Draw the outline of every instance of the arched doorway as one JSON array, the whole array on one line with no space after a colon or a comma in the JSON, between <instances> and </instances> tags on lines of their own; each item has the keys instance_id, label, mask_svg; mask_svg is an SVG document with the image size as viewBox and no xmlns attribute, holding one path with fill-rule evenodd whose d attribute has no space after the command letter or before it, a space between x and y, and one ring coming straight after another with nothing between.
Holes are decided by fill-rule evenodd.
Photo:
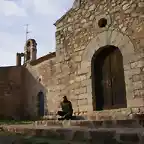
<instances>
[{"instance_id":1,"label":"arched doorway","mask_svg":"<svg viewBox=\"0 0 144 144\"><path fill-rule=\"evenodd\" d=\"M38 106L37 105L38 113L39 118L40 117L44 116L44 93L40 91L37 96Z\"/></svg>"},{"instance_id":2,"label":"arched doorway","mask_svg":"<svg viewBox=\"0 0 144 144\"><path fill-rule=\"evenodd\" d=\"M123 58L119 48L118 48L114 46L108 45L101 48L93 55L91 63L92 71L92 88L93 102L93 106L94 110L114 109L117 108L123 108L127 107L126 94L125 84L124 75L123 62Z\"/></svg>"}]
</instances>

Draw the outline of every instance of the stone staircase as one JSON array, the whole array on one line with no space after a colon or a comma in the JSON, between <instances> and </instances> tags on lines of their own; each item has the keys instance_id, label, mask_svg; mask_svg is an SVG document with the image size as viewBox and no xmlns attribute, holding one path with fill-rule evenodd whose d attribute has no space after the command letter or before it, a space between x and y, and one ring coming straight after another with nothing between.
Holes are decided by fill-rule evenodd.
<instances>
[{"instance_id":1,"label":"stone staircase","mask_svg":"<svg viewBox=\"0 0 144 144\"><path fill-rule=\"evenodd\" d=\"M83 144L81 143L88 144L109 144L107 143L114 144L144 144L144 133L143 120L137 120L139 119L131 120L133 119L129 120L107 120L101 121L79 120L60 121L56 120L43 120L37 121L32 124L22 125L9 125L1 126L1 132L7 133L14 133L24 137L28 142L31 138L32 143L37 143L41 144L37 141L46 141L43 143L54 144ZM21 141L25 139L21 137ZM19 143L22 144L24 144L24 142ZM6 143L9 144L11 143Z\"/></svg>"},{"instance_id":2,"label":"stone staircase","mask_svg":"<svg viewBox=\"0 0 144 144\"><path fill-rule=\"evenodd\" d=\"M30 125L25 125L27 126L22 125L4 126L2 127L2 131L6 133L6 132L13 133L21 135L27 139L27 142L24 142L24 138L19 140L19 144L43 144L41 143L50 144L83 144L81 143L88 144L144 144L144 128L136 123L135 121L117 121L117 124L121 122L121 125L112 128L111 126L106 127L106 124L102 127L97 128L99 127L92 128L87 125L86 121L81 122L86 124L83 126L81 126L77 124L79 126L66 126L64 127L52 125L43 125L44 123L40 125L40 122L38 126ZM14 140L16 141L12 144L17 144L17 140ZM34 142L29 142L30 140ZM11 144L9 143L4 143L7 144ZM38 140L38 138L40 139L42 140ZM133 122L132 123L132 124L129 123ZM75 123L77 122L72 122ZM46 142L41 142L44 141Z\"/></svg>"},{"instance_id":3,"label":"stone staircase","mask_svg":"<svg viewBox=\"0 0 144 144\"><path fill-rule=\"evenodd\" d=\"M144 126L144 120L134 120L130 119L132 120L110 120L98 121L82 120L70 120L68 121L64 120L66 121L50 120L45 120L37 121L33 122L33 126L39 126L52 127L71 128L75 127L86 128L96 129L97 128L143 128Z\"/></svg>"},{"instance_id":4,"label":"stone staircase","mask_svg":"<svg viewBox=\"0 0 144 144\"><path fill-rule=\"evenodd\" d=\"M28 141L30 140L34 142L27 142L33 144L34 143L41 144L39 143L56 144L83 144L81 143L88 144L121 144L144 144L144 114L140 113L133 113L132 117L127 118L125 113L124 112L124 116L119 119L113 119L109 119L109 117L104 117L104 113L97 113L103 118L96 120L88 119L88 117L80 116L75 116L74 115L73 120L66 120L62 121L54 120L54 116L50 121L50 117L46 117L42 120L40 120L36 121L31 124L23 125L9 125L1 126L1 131L5 133L14 133L25 137ZM26 143L21 140L22 144ZM44 141L46 142L41 142Z\"/></svg>"}]
</instances>

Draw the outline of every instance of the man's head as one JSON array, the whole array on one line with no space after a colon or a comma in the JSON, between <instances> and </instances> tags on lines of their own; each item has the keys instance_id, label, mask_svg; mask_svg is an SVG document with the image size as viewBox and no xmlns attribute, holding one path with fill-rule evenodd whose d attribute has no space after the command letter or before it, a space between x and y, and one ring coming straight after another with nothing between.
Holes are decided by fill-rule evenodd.
<instances>
[{"instance_id":1,"label":"man's head","mask_svg":"<svg viewBox=\"0 0 144 144\"><path fill-rule=\"evenodd\" d=\"M63 98L64 103L66 101L68 101L67 97L65 95Z\"/></svg>"}]
</instances>

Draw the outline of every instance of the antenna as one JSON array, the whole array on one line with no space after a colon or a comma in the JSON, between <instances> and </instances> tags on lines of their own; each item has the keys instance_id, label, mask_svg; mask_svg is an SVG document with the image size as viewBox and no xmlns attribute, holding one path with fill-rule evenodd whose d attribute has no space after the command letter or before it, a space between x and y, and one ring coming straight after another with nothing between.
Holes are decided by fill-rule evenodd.
<instances>
[{"instance_id":1,"label":"antenna","mask_svg":"<svg viewBox=\"0 0 144 144\"><path fill-rule=\"evenodd\" d=\"M26 26L26 42L28 38L28 34L31 32L28 30L29 24L24 25Z\"/></svg>"}]
</instances>

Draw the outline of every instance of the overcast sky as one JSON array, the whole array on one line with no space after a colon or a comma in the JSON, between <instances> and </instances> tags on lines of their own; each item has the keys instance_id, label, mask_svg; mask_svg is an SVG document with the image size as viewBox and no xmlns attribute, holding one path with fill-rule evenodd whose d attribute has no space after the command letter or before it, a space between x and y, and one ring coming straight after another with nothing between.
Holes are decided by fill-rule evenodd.
<instances>
[{"instance_id":1,"label":"overcast sky","mask_svg":"<svg viewBox=\"0 0 144 144\"><path fill-rule=\"evenodd\" d=\"M74 0L0 0L0 66L2 66L15 65L16 57L16 52L23 52L24 48L25 40L25 24L30 24L29 29L32 32L29 34L29 38L33 38L36 39L38 46L38 57L39 57L53 51L55 51L55 26L53 25L57 19L58 19L70 8L71 8Z\"/></svg>"}]
</instances>

